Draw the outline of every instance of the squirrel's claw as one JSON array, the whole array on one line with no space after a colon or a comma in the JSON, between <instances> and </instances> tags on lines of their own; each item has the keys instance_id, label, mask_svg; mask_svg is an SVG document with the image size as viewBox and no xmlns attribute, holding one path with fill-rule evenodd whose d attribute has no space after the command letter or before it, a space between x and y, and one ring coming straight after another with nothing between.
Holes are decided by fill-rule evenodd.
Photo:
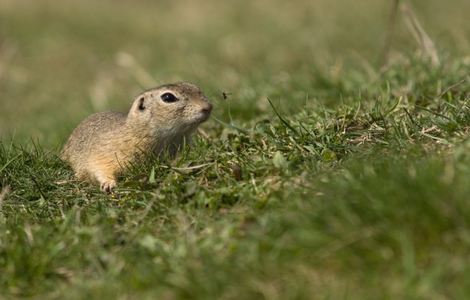
<instances>
[{"instance_id":1,"label":"squirrel's claw","mask_svg":"<svg viewBox=\"0 0 470 300\"><path fill-rule=\"evenodd\" d=\"M101 183L100 186L100 190L108 194L111 194L116 186L117 185L115 180L110 180L112 181L106 181Z\"/></svg>"}]
</instances>

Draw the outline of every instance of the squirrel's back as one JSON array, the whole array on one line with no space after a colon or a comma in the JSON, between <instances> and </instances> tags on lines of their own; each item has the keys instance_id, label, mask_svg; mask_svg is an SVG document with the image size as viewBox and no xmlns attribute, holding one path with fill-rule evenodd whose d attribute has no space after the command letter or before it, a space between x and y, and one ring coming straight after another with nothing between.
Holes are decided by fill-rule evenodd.
<instances>
[{"instance_id":1,"label":"squirrel's back","mask_svg":"<svg viewBox=\"0 0 470 300\"><path fill-rule=\"evenodd\" d=\"M88 154L94 151L99 151L100 146L105 142L113 138L113 136L124 128L126 120L126 114L119 112L114 112L109 111L105 112L100 112L91 115L81 122L73 131L61 153L61 158L69 162L72 166L84 164L83 158L88 157Z\"/></svg>"}]
</instances>

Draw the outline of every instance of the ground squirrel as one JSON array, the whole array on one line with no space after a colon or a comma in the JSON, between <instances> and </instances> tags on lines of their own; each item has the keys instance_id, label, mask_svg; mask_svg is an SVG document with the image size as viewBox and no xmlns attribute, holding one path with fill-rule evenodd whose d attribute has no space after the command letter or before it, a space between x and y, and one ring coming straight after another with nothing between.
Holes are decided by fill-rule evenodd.
<instances>
[{"instance_id":1,"label":"ground squirrel","mask_svg":"<svg viewBox=\"0 0 470 300\"><path fill-rule=\"evenodd\" d=\"M175 154L182 145L189 140L190 136L200 124L209 118L212 108L205 95L196 85L183 82L160 86L146 91L136 97L128 113L110 112L95 113L84 120L75 128L61 152L61 158L70 164L78 179L98 182L102 191L109 193L116 187L116 176L122 171L124 167L134 162L143 154L154 153L158 155L167 150L171 155Z\"/></svg>"}]
</instances>

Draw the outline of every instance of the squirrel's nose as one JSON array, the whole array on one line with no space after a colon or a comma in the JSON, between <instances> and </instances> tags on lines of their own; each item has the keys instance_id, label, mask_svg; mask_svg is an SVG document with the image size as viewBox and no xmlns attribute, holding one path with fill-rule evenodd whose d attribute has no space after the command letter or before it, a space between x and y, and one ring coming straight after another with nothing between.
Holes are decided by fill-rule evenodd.
<instances>
[{"instance_id":1,"label":"squirrel's nose","mask_svg":"<svg viewBox=\"0 0 470 300\"><path fill-rule=\"evenodd\" d=\"M211 112L213 107L212 104L211 104L208 102L207 101L203 107L202 106L202 111L205 113L209 113Z\"/></svg>"}]
</instances>

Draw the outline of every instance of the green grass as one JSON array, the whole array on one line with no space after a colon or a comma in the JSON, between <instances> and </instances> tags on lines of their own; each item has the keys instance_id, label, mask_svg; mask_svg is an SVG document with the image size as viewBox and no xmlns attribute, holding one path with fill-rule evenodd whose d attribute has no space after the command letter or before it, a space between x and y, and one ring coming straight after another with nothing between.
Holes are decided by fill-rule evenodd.
<instances>
[{"instance_id":1,"label":"green grass","mask_svg":"<svg viewBox=\"0 0 470 300\"><path fill-rule=\"evenodd\" d=\"M452 6L441 1L408 2L438 49L440 64L434 67L406 28L404 16L399 12L393 37L389 65L381 69L380 60L391 3L359 3L355 1L299 1L298 5L280 1L170 2L83 1L71 3L44 0L28 3L6 0L0 2L0 193L0 298L104 299L466 299L470 293L470 183L470 86L468 1L456 0ZM173 80L189 80L201 85L215 105L214 117L202 127L208 137L198 136L194 145L173 160L147 161L131 168L120 179L116 196L106 196L95 186L73 180L73 173L57 156L63 142L80 120L92 112L108 109L128 110L130 98L142 89ZM221 92L231 93L225 101Z\"/></svg>"}]
</instances>

